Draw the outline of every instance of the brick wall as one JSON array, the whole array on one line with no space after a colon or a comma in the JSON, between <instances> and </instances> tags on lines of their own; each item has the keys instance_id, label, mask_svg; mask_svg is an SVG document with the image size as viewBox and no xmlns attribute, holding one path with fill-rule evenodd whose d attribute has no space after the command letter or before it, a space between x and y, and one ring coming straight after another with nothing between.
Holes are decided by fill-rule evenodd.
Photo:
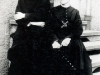
<instances>
[{"instance_id":1,"label":"brick wall","mask_svg":"<svg viewBox=\"0 0 100 75\"><path fill-rule=\"evenodd\" d=\"M7 75L8 70L8 66L7 53L9 46L9 21L11 17L13 17L14 12L17 2L17 0L0 0L0 75Z\"/></svg>"}]
</instances>

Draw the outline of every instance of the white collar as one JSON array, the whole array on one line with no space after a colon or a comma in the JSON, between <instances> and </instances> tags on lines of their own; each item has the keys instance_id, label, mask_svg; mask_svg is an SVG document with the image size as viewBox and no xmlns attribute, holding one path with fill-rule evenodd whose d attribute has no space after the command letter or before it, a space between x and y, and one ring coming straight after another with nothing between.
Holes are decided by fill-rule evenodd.
<instances>
[{"instance_id":1,"label":"white collar","mask_svg":"<svg viewBox=\"0 0 100 75\"><path fill-rule=\"evenodd\" d=\"M61 5L62 7L67 8L71 6L69 2L68 4L65 5Z\"/></svg>"}]
</instances>

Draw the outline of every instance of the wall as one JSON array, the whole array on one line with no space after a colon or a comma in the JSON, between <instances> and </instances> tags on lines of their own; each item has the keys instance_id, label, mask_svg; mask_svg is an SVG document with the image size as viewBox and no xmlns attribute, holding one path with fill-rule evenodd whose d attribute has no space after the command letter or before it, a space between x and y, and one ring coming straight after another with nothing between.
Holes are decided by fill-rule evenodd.
<instances>
[{"instance_id":1,"label":"wall","mask_svg":"<svg viewBox=\"0 0 100 75\"><path fill-rule=\"evenodd\" d=\"M11 17L12 19L14 12L15 8L17 1L18 0L0 0L0 75L6 75L8 70L8 66L7 53L9 45L9 21Z\"/></svg>"},{"instance_id":2,"label":"wall","mask_svg":"<svg viewBox=\"0 0 100 75\"><path fill-rule=\"evenodd\" d=\"M92 0L91 13L92 18L91 23L91 29L94 30L100 30L100 0Z\"/></svg>"}]
</instances>

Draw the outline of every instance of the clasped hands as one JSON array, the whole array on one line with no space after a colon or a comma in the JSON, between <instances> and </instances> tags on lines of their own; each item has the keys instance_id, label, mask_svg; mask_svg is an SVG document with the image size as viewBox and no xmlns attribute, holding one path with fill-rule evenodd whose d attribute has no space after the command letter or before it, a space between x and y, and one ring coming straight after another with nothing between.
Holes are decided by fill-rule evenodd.
<instances>
[{"instance_id":1,"label":"clasped hands","mask_svg":"<svg viewBox=\"0 0 100 75\"><path fill-rule=\"evenodd\" d=\"M19 20L25 18L25 14L21 12L16 12L16 15L15 13L14 18L15 20ZM28 27L32 25L38 25L36 26L44 27L45 23L46 22L29 22L27 26Z\"/></svg>"},{"instance_id":2,"label":"clasped hands","mask_svg":"<svg viewBox=\"0 0 100 75\"><path fill-rule=\"evenodd\" d=\"M53 49L58 49L63 46L68 46L68 44L69 44L71 39L69 38L65 38L60 45L57 41L54 41L52 45Z\"/></svg>"}]
</instances>

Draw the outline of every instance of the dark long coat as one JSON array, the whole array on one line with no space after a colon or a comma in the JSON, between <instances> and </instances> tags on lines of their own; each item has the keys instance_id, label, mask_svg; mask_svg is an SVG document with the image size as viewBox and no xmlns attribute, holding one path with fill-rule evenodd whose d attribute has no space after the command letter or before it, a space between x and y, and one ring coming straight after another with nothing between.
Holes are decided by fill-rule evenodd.
<instances>
[{"instance_id":1,"label":"dark long coat","mask_svg":"<svg viewBox=\"0 0 100 75\"><path fill-rule=\"evenodd\" d=\"M80 19L79 11L76 9L70 6L71 7L65 8L61 6L58 6L51 9L51 24L49 28L51 28L53 34L54 33L58 39L58 42L61 43L63 39L68 37L72 39L71 40L68 46L62 47L58 50L55 50L54 48L53 57L54 61L52 62L54 62L53 66L54 64L55 71L57 74L55 75L92 75L92 70L91 61L87 52L81 40L80 41L80 37L83 31L81 17ZM63 22L66 23L64 22L68 21L67 26L66 25L64 26Z\"/></svg>"},{"instance_id":2,"label":"dark long coat","mask_svg":"<svg viewBox=\"0 0 100 75\"><path fill-rule=\"evenodd\" d=\"M53 41L52 39L54 39L49 31L47 31L47 29L41 27L35 26L26 27L28 26L26 25L30 22L42 22L40 21L46 22L48 20L48 16L50 7L50 3L49 0L19 0L18 3L16 10L16 12L20 12L25 13L25 18L18 20L16 20L16 21L18 25L18 27L16 31L12 36L13 40L13 44L11 48L8 51L8 58L11 62L11 64L9 70L8 75L32 75L36 74L34 75L44 74L49 75L51 70L51 69L48 67L52 65L48 65L51 61L51 46ZM51 39L52 40L48 40L50 37ZM47 43L48 42L50 43Z\"/></svg>"}]
</instances>

